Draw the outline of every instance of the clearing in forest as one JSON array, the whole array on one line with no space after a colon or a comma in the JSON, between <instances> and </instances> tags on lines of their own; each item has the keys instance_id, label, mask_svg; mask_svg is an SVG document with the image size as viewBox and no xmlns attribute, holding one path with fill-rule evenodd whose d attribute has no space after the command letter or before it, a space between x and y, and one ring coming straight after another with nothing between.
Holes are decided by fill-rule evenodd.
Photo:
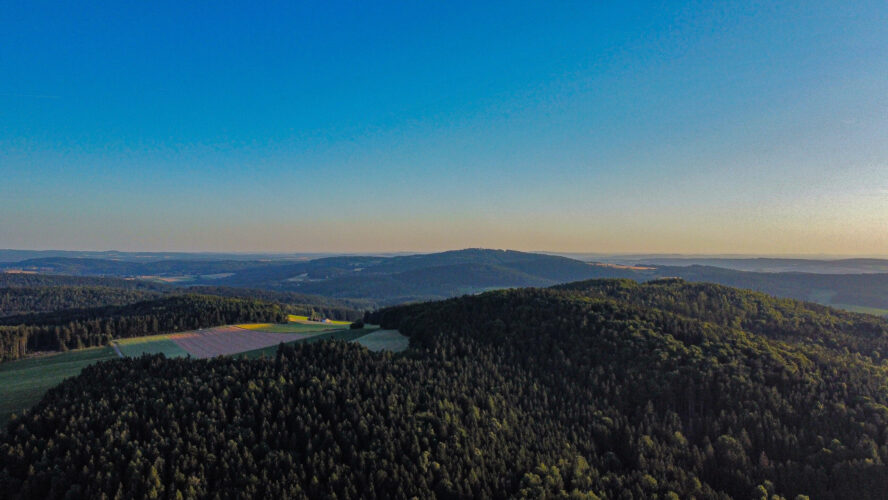
<instances>
[{"instance_id":1,"label":"clearing in forest","mask_svg":"<svg viewBox=\"0 0 888 500\"><path fill-rule=\"evenodd\" d=\"M409 344L409 339L396 330L378 330L354 340L360 344L375 352L384 351L400 352L406 350Z\"/></svg>"}]
</instances>

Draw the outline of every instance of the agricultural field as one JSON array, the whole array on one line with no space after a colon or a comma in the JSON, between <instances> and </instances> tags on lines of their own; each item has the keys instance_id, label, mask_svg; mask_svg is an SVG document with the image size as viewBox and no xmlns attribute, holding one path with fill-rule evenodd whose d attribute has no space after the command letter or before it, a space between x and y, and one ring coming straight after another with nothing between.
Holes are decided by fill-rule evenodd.
<instances>
[{"instance_id":1,"label":"agricultural field","mask_svg":"<svg viewBox=\"0 0 888 500\"><path fill-rule=\"evenodd\" d=\"M310 320L307 316L298 315L294 315L290 314L288 317L288 321L292 323L316 324L327 325L349 326L352 323L348 321L334 320L328 319L324 321L314 321Z\"/></svg>"},{"instance_id":2,"label":"agricultural field","mask_svg":"<svg viewBox=\"0 0 888 500\"><path fill-rule=\"evenodd\" d=\"M360 344L375 352L382 351L402 352L407 349L409 343L409 339L396 330L378 330L356 339L355 342Z\"/></svg>"},{"instance_id":3,"label":"agricultural field","mask_svg":"<svg viewBox=\"0 0 888 500\"><path fill-rule=\"evenodd\" d=\"M276 333L316 333L325 331L338 330L348 327L349 323L342 325L327 323L300 323L292 322L284 324L274 324L270 323L262 324L255 324L235 325L241 328L249 330Z\"/></svg>"},{"instance_id":4,"label":"agricultural field","mask_svg":"<svg viewBox=\"0 0 888 500\"><path fill-rule=\"evenodd\" d=\"M168 357L186 357L189 353L179 346L172 338L172 334L122 339L113 341L113 347L117 347L120 355L128 357L136 357L146 354L163 354Z\"/></svg>"},{"instance_id":5,"label":"agricultural field","mask_svg":"<svg viewBox=\"0 0 888 500\"><path fill-rule=\"evenodd\" d=\"M111 347L98 347L0 363L0 425L4 425L13 413L19 413L37 403L48 390L67 378L79 374L82 368L99 361L110 360L118 357Z\"/></svg>"},{"instance_id":6,"label":"agricultural field","mask_svg":"<svg viewBox=\"0 0 888 500\"><path fill-rule=\"evenodd\" d=\"M283 333L265 330L266 325L246 325L252 328L245 328L241 326L225 326L179 333L119 340L115 341L124 356L138 356L144 353L163 353L168 356L179 357L189 356L200 359L224 355L230 355L277 345L283 342L290 342L303 339L318 334L319 330L300 333Z\"/></svg>"},{"instance_id":7,"label":"agricultural field","mask_svg":"<svg viewBox=\"0 0 888 500\"><path fill-rule=\"evenodd\" d=\"M328 340L354 341L367 335L374 330L370 328L356 330L344 329L324 332L306 337L298 340L294 340L294 342L303 342L307 343ZM275 356L279 345L273 345L267 347L242 353L239 355L249 359L254 359L262 357L270 358Z\"/></svg>"},{"instance_id":8,"label":"agricultural field","mask_svg":"<svg viewBox=\"0 0 888 500\"><path fill-rule=\"evenodd\" d=\"M178 337L172 340L195 358L209 358L221 355L231 355L264 347L275 346L283 342L289 342L306 338L309 334L292 333L288 334L245 329L234 326L229 326L202 330Z\"/></svg>"}]
</instances>

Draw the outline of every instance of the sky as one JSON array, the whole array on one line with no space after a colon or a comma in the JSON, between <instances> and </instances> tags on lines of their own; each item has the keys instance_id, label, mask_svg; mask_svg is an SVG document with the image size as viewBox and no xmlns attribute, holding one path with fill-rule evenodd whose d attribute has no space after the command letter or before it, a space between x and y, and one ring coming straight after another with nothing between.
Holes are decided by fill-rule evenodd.
<instances>
[{"instance_id":1,"label":"sky","mask_svg":"<svg viewBox=\"0 0 888 500\"><path fill-rule=\"evenodd\" d=\"M331 2L53 2L6 0L0 10L0 248L152 251L323 252L432 251L471 247L572 252L888 256L888 2Z\"/></svg>"}]
</instances>

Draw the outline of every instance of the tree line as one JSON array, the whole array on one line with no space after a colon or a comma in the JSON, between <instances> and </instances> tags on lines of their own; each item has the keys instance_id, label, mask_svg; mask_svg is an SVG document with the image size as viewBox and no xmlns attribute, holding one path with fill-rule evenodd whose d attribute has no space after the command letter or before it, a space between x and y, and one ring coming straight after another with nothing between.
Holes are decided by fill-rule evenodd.
<instances>
[{"instance_id":1,"label":"tree line","mask_svg":"<svg viewBox=\"0 0 888 500\"><path fill-rule=\"evenodd\" d=\"M62 351L106 344L113 338L122 338L165 333L236 323L263 322L285 322L287 318L286 312L280 305L254 300L228 298L200 295L176 295L124 305L116 305L84 309L69 309L45 313L9 316L0 318L0 361L20 358L33 351Z\"/></svg>"}]
</instances>

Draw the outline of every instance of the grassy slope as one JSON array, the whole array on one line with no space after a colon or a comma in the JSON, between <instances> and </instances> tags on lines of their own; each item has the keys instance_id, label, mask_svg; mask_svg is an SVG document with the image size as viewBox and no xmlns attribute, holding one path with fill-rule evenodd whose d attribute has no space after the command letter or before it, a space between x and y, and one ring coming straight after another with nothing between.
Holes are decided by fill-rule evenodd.
<instances>
[{"instance_id":1,"label":"grassy slope","mask_svg":"<svg viewBox=\"0 0 888 500\"><path fill-rule=\"evenodd\" d=\"M407 349L410 340L405 336L401 334L396 330L379 330L362 337L356 340L357 343L375 352L386 350L394 352L401 352Z\"/></svg>"},{"instance_id":2,"label":"grassy slope","mask_svg":"<svg viewBox=\"0 0 888 500\"><path fill-rule=\"evenodd\" d=\"M308 338L294 341L295 344L301 342L308 343L324 340L336 340L353 341L377 330L375 327L354 330L346 329L322 333ZM262 357L271 358L275 356L278 346L276 345L260 349L245 352L237 355L250 359L254 359Z\"/></svg>"},{"instance_id":3,"label":"grassy slope","mask_svg":"<svg viewBox=\"0 0 888 500\"><path fill-rule=\"evenodd\" d=\"M119 348L122 354L129 357L136 357L145 354L156 354L161 353L168 357L185 357L189 354L173 341L166 338L168 336L159 336L154 340L147 340L144 342L119 343Z\"/></svg>"},{"instance_id":4,"label":"grassy slope","mask_svg":"<svg viewBox=\"0 0 888 500\"><path fill-rule=\"evenodd\" d=\"M849 311L854 312L874 315L879 316L888 316L888 309L856 305L852 304L848 304L830 303L829 306L832 307Z\"/></svg>"},{"instance_id":5,"label":"grassy slope","mask_svg":"<svg viewBox=\"0 0 888 500\"><path fill-rule=\"evenodd\" d=\"M277 333L309 333L336 330L340 330L347 327L342 325L332 324L314 324L288 323L286 324L260 324L236 325L242 328L249 330Z\"/></svg>"},{"instance_id":6,"label":"grassy slope","mask_svg":"<svg viewBox=\"0 0 888 500\"><path fill-rule=\"evenodd\" d=\"M0 424L5 424L13 413L19 413L24 409L29 408L40 400L46 391L66 378L77 375L86 366L99 361L114 359L118 357L111 347L99 347L7 362L0 364Z\"/></svg>"}]
</instances>

